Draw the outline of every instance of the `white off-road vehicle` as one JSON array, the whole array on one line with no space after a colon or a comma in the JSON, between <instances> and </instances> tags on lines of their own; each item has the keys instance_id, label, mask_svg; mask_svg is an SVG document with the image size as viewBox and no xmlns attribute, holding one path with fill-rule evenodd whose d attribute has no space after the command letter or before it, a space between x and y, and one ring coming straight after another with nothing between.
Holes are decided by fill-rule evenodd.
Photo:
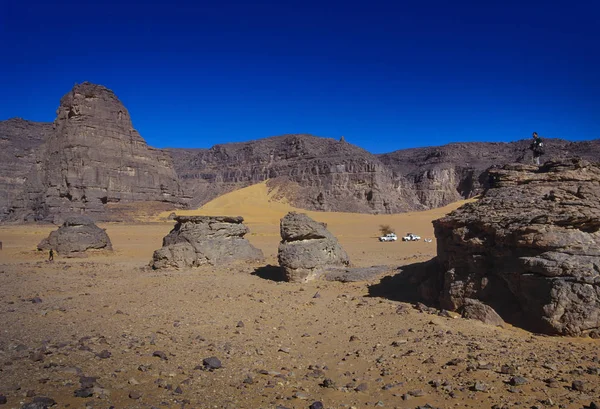
<instances>
[{"instance_id":1,"label":"white off-road vehicle","mask_svg":"<svg viewBox=\"0 0 600 409\"><path fill-rule=\"evenodd\" d=\"M422 238L421 237L412 233L408 233L407 235L402 238L402 241L418 241Z\"/></svg>"},{"instance_id":2,"label":"white off-road vehicle","mask_svg":"<svg viewBox=\"0 0 600 409\"><path fill-rule=\"evenodd\" d=\"M383 236L379 237L379 241L383 242L396 241L398 239L396 234L394 233L390 233Z\"/></svg>"}]
</instances>

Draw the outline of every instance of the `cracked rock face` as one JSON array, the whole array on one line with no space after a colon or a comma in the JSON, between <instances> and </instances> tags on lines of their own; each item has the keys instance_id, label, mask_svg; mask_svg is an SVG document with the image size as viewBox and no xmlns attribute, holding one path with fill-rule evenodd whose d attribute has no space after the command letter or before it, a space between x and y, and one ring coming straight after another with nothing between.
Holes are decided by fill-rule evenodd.
<instances>
[{"instance_id":1,"label":"cracked rock face","mask_svg":"<svg viewBox=\"0 0 600 409\"><path fill-rule=\"evenodd\" d=\"M152 264L153 268L165 268L172 267L179 268L221 264L237 261L262 261L264 257L262 251L251 245L243 236L250 230L243 224L243 217L207 216L175 216L176 224L172 231L163 240L163 247L154 252Z\"/></svg>"},{"instance_id":2,"label":"cracked rock face","mask_svg":"<svg viewBox=\"0 0 600 409\"><path fill-rule=\"evenodd\" d=\"M112 245L110 239L104 229L97 227L90 218L81 216L68 218L59 229L50 233L49 237L41 241L38 245L38 250L47 250L52 249L60 254L67 256L77 253L81 253L91 249L112 250Z\"/></svg>"},{"instance_id":3,"label":"cracked rock face","mask_svg":"<svg viewBox=\"0 0 600 409\"><path fill-rule=\"evenodd\" d=\"M182 193L169 154L160 150L149 147L133 126L127 110L112 91L102 86L88 83L77 85L61 99L53 129L38 149L38 158L29 175L20 196L12 201L12 218L24 220L42 220L51 221L75 214L91 215L96 219L106 219L107 205L143 201L151 201L177 205L183 205Z\"/></svg>"},{"instance_id":4,"label":"cracked rock face","mask_svg":"<svg viewBox=\"0 0 600 409\"><path fill-rule=\"evenodd\" d=\"M479 201L464 206L445 217L433 222L438 245L438 258L444 270L440 303L443 308L455 310L464 306L467 298L478 299L490 305L506 320L539 332L570 335L580 334L600 327L600 165L580 160L548 162L542 167L515 164L489 170L491 187Z\"/></svg>"},{"instance_id":5,"label":"cracked rock face","mask_svg":"<svg viewBox=\"0 0 600 409\"><path fill-rule=\"evenodd\" d=\"M280 231L282 239L278 251L279 264L283 268L287 281L294 282L306 282L314 279L323 274L328 267L337 266L346 266L350 264L348 256L335 237L329 232L324 224L314 221L305 214L290 212L280 221Z\"/></svg>"}]
</instances>

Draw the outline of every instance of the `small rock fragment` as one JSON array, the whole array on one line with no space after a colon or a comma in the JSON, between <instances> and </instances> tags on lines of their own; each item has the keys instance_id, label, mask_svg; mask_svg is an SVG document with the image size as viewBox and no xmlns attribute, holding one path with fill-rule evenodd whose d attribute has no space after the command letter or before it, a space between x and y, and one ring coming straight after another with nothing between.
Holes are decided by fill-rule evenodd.
<instances>
[{"instance_id":1,"label":"small rock fragment","mask_svg":"<svg viewBox=\"0 0 600 409\"><path fill-rule=\"evenodd\" d=\"M214 357L205 358L203 359L203 363L204 369L211 370L218 369L222 367L221 361L218 358L213 356Z\"/></svg>"},{"instance_id":2,"label":"small rock fragment","mask_svg":"<svg viewBox=\"0 0 600 409\"><path fill-rule=\"evenodd\" d=\"M572 382L572 389L576 391L584 391L585 388L584 381L578 380L576 380Z\"/></svg>"},{"instance_id":3,"label":"small rock fragment","mask_svg":"<svg viewBox=\"0 0 600 409\"><path fill-rule=\"evenodd\" d=\"M324 407L323 403L319 401L315 401L310 405L309 409L323 409Z\"/></svg>"},{"instance_id":4,"label":"small rock fragment","mask_svg":"<svg viewBox=\"0 0 600 409\"><path fill-rule=\"evenodd\" d=\"M142 395L141 392L137 391L130 391L129 394L129 398L132 399L136 400L141 398Z\"/></svg>"},{"instance_id":5,"label":"small rock fragment","mask_svg":"<svg viewBox=\"0 0 600 409\"><path fill-rule=\"evenodd\" d=\"M162 351L154 351L152 355L154 357L158 357L162 360L168 360L168 358L166 354Z\"/></svg>"}]
</instances>

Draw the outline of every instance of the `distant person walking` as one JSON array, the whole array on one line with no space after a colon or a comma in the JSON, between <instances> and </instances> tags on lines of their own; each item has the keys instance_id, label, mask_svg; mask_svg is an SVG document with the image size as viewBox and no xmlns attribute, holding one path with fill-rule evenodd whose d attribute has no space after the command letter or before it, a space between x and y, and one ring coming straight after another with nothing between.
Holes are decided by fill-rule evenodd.
<instances>
[{"instance_id":1,"label":"distant person walking","mask_svg":"<svg viewBox=\"0 0 600 409\"><path fill-rule=\"evenodd\" d=\"M544 147L542 139L538 136L537 132L533 132L532 137L533 137L533 141L531 144L529 149L533 151L533 160L536 165L540 165L540 158L544 153Z\"/></svg>"},{"instance_id":2,"label":"distant person walking","mask_svg":"<svg viewBox=\"0 0 600 409\"><path fill-rule=\"evenodd\" d=\"M49 256L48 261L53 261L54 259L54 254L53 249L50 249L49 252Z\"/></svg>"}]
</instances>

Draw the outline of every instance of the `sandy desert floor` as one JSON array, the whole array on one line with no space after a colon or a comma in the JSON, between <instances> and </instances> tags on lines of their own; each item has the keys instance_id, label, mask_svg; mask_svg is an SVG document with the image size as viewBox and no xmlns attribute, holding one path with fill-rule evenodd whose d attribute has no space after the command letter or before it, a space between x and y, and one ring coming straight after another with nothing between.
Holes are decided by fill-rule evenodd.
<instances>
[{"instance_id":1,"label":"sandy desert floor","mask_svg":"<svg viewBox=\"0 0 600 409\"><path fill-rule=\"evenodd\" d=\"M276 262L280 218L292 208L284 203L270 201L264 183L224 195L198 210L177 213L244 216L251 233L246 237L266 254L266 264L219 266L177 271L153 271L146 266L174 223L163 214L143 224L103 224L115 247L112 253L94 253L85 258L64 258L58 255L52 263L46 261L47 254L35 251L36 244L56 226L0 226L0 280L0 394L8 400L4 407L19 408L26 403L51 398L59 408L308 408L315 402L322 402L324 408L415 408L426 405L443 408L465 407L582 408L600 402L600 362L597 340L538 336L514 327L493 327L429 309L422 311L399 299L373 296L381 280L361 283L314 282L303 284L279 282L259 277L254 270ZM367 215L307 212L315 220L326 222L357 266L411 264L434 257L436 243L377 242L379 224L390 224L400 235L409 232L433 238L431 221L459 205L431 211L397 215ZM223 366L210 370L204 368L203 359L216 356Z\"/></svg>"}]
</instances>

